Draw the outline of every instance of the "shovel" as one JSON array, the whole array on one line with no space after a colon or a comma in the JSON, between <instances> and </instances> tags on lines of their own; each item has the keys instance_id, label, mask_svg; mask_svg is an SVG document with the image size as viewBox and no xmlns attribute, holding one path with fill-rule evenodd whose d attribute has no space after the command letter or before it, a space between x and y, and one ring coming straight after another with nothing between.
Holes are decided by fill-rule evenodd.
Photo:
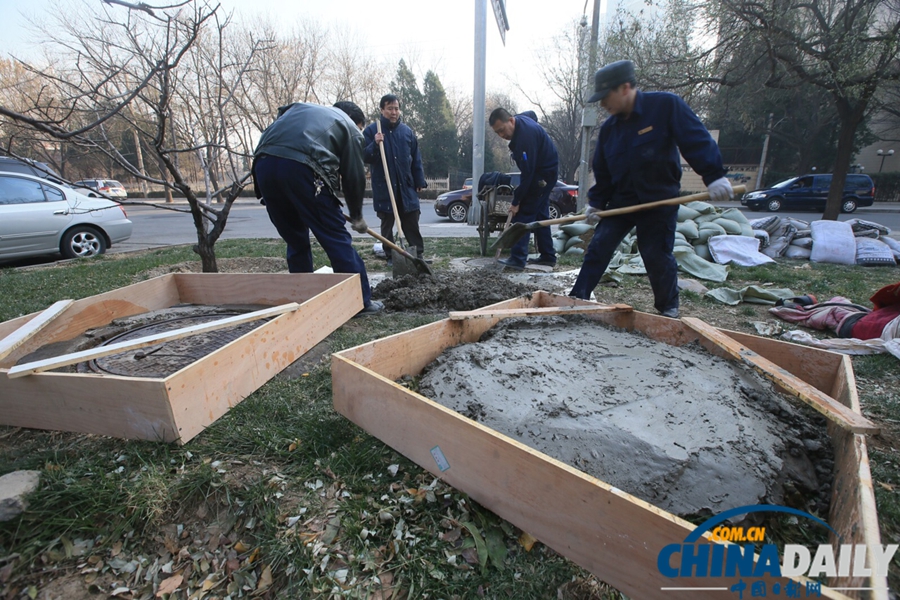
<instances>
[{"instance_id":1,"label":"shovel","mask_svg":"<svg viewBox=\"0 0 900 600\"><path fill-rule=\"evenodd\" d=\"M397 230L397 239L401 246L407 249L404 253L392 254L392 263L394 266L394 274L405 275L415 271L411 270L408 265L404 264L405 258L411 255L408 244L403 243L405 237L402 231L401 223L393 188L390 177L386 153L383 140L379 145L385 177ZM382 129L379 117L376 122L377 126L377 132L381 135ZM391 245L392 250L397 246Z\"/></svg>"},{"instance_id":2,"label":"shovel","mask_svg":"<svg viewBox=\"0 0 900 600\"><path fill-rule=\"evenodd\" d=\"M404 266L411 265L410 269L405 273L400 273L401 275L410 274L427 274L433 276L433 272L425 261L412 255L401 247L391 242L386 238L374 232L372 229L368 228L365 232L379 241L384 245L397 253L394 259L394 263L395 267L402 262ZM345 214L344 216L347 221L351 222L350 217Z\"/></svg>"},{"instance_id":3,"label":"shovel","mask_svg":"<svg viewBox=\"0 0 900 600\"><path fill-rule=\"evenodd\" d=\"M581 214L565 217L528 223L514 223L502 233L492 245L492 249L496 248L505 249L510 248L526 234L539 228L554 225L573 223L586 219L586 215ZM647 210L659 207L684 204L695 201L709 200L709 192L703 192L690 195L647 203L601 211L594 214L602 218ZM742 194L747 190L745 185L732 186L734 194Z\"/></svg>"}]
</instances>

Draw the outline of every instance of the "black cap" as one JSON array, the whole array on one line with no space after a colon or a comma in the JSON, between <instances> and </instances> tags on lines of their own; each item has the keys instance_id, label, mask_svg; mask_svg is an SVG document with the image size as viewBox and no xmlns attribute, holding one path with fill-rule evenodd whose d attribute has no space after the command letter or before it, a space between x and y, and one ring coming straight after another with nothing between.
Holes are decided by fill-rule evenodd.
<instances>
[{"instance_id":1,"label":"black cap","mask_svg":"<svg viewBox=\"0 0 900 600\"><path fill-rule=\"evenodd\" d=\"M612 90L618 87L624 83L635 83L635 74L633 62L628 60L621 60L609 64L599 69L595 75L595 79L594 94L588 99L588 103L596 102L601 100Z\"/></svg>"}]
</instances>

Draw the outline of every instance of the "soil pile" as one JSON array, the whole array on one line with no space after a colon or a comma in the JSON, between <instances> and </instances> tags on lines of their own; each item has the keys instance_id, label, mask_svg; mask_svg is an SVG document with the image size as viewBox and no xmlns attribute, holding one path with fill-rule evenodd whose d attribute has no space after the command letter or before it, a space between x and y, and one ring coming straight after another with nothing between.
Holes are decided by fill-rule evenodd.
<instances>
[{"instance_id":1,"label":"soil pile","mask_svg":"<svg viewBox=\"0 0 900 600\"><path fill-rule=\"evenodd\" d=\"M478 342L447 349L424 373L419 386L422 394L464 415L672 513L684 516L706 516L738 506L763 503L787 505L824 515L828 507L833 456L822 417L783 398L768 381L742 365L714 357L697 345L675 347L578 317L503 320Z\"/></svg>"},{"instance_id":2,"label":"soil pile","mask_svg":"<svg viewBox=\"0 0 900 600\"><path fill-rule=\"evenodd\" d=\"M473 310L508 299L529 294L542 288L532 284L516 282L502 274L485 270L472 270L463 272L449 271L436 273L432 276L428 275L407 275L397 278L384 280L375 286L372 292L372 297L383 302L388 310L399 311L452 311Z\"/></svg>"}]
</instances>

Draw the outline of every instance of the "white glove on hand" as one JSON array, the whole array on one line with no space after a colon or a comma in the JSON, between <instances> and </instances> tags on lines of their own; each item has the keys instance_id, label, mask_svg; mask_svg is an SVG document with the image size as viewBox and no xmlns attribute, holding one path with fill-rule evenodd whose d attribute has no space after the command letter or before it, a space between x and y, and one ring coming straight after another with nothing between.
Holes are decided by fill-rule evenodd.
<instances>
[{"instance_id":1,"label":"white glove on hand","mask_svg":"<svg viewBox=\"0 0 900 600\"><path fill-rule=\"evenodd\" d=\"M708 186L708 191L710 196L710 200L718 202L725 201L733 199L734 195L732 187L728 179L723 177L711 182Z\"/></svg>"},{"instance_id":2,"label":"white glove on hand","mask_svg":"<svg viewBox=\"0 0 900 600\"><path fill-rule=\"evenodd\" d=\"M597 225L600 221L602 217L596 214L602 212L601 209L596 208L592 206L588 205L585 210L586 223L590 225Z\"/></svg>"},{"instance_id":3,"label":"white glove on hand","mask_svg":"<svg viewBox=\"0 0 900 600\"><path fill-rule=\"evenodd\" d=\"M351 228L355 231L359 233L367 233L368 227L367 223L365 221L361 216L358 220L351 220Z\"/></svg>"}]
</instances>

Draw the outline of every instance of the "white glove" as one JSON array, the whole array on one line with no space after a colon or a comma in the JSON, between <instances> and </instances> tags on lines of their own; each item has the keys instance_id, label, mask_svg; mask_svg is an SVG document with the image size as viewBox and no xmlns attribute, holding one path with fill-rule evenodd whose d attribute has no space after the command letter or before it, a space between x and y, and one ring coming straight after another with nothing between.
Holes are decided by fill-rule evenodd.
<instances>
[{"instance_id":1,"label":"white glove","mask_svg":"<svg viewBox=\"0 0 900 600\"><path fill-rule=\"evenodd\" d=\"M732 187L728 179L723 177L711 182L708 186L708 191L710 196L710 200L717 202L727 201L728 200L733 199L734 195Z\"/></svg>"},{"instance_id":2,"label":"white glove","mask_svg":"<svg viewBox=\"0 0 900 600\"><path fill-rule=\"evenodd\" d=\"M589 205L585 208L586 223L590 225L597 225L600 221L602 217L598 215L602 210Z\"/></svg>"},{"instance_id":3,"label":"white glove","mask_svg":"<svg viewBox=\"0 0 900 600\"><path fill-rule=\"evenodd\" d=\"M359 233L367 233L368 227L367 223L365 221L361 216L358 220L351 220L351 228L355 231Z\"/></svg>"}]
</instances>

